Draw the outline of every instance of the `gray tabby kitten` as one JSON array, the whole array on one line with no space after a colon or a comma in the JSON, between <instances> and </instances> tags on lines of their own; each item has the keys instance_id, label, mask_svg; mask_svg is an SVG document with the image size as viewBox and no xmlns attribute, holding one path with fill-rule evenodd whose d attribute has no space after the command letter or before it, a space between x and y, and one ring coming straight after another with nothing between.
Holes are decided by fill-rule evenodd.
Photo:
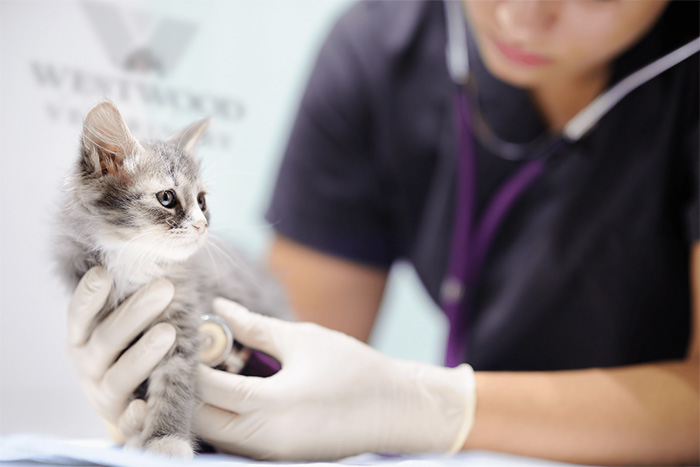
<instances>
[{"instance_id":1,"label":"gray tabby kitten","mask_svg":"<svg viewBox=\"0 0 700 467\"><path fill-rule=\"evenodd\" d=\"M149 378L146 397L148 413L143 432L127 441L127 445L176 457L192 457L194 443L191 422L198 401L195 383L198 359L200 315L210 313L213 298L220 296L235 300L254 311L286 318L292 317L280 288L263 270L248 262L233 249L212 243L207 230L210 216L205 197L206 190L200 178L200 164L192 155L193 148L208 125L208 120L197 121L165 141L141 143L131 134L116 106L111 101L103 101L90 110L84 122L81 151L74 172L68 177L66 198L60 218L57 256L61 271L73 289L86 271L97 264L105 267L114 279L113 289L106 305L97 316L93 328L132 293L157 278L166 278L175 285L175 297L158 322L167 322L175 326L177 334L175 345Z\"/></svg>"}]
</instances>

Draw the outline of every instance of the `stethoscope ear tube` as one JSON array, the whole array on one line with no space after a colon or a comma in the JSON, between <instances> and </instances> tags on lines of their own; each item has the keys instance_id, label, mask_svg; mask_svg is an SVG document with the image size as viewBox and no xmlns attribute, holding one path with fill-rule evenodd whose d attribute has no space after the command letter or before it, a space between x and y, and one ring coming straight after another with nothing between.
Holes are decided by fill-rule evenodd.
<instances>
[{"instance_id":1,"label":"stethoscope ear tube","mask_svg":"<svg viewBox=\"0 0 700 467\"><path fill-rule=\"evenodd\" d=\"M464 19L464 15L460 0L445 0L446 28L447 35L446 54L446 61L448 70L453 81L459 85L466 85L469 75L469 60L467 34Z\"/></svg>"},{"instance_id":2,"label":"stethoscope ear tube","mask_svg":"<svg viewBox=\"0 0 700 467\"><path fill-rule=\"evenodd\" d=\"M601 94L577 114L565 125L562 136L567 142L576 142L582 138L621 100L635 89L700 51L700 36L676 49L626 77L609 89ZM464 11L460 0L445 0L445 11L447 40L446 49L446 61L448 70L453 82L462 87L468 82L470 74L468 48L468 36L466 28Z\"/></svg>"},{"instance_id":3,"label":"stethoscope ear tube","mask_svg":"<svg viewBox=\"0 0 700 467\"><path fill-rule=\"evenodd\" d=\"M577 141L592 129L595 124L621 100L633 90L700 51L700 37L692 41L631 74L603 93L571 119L565 127L562 133L569 141Z\"/></svg>"}]
</instances>

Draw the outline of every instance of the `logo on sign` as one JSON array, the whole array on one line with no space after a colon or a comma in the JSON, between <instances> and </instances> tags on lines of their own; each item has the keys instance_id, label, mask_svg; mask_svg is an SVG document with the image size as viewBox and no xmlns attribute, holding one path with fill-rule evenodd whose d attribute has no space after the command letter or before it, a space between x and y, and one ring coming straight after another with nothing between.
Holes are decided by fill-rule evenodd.
<instances>
[{"instance_id":1,"label":"logo on sign","mask_svg":"<svg viewBox=\"0 0 700 467\"><path fill-rule=\"evenodd\" d=\"M231 149L233 127L228 123L241 122L247 112L243 101L228 93L218 93L191 85L197 83L177 81L170 74L182 65L187 50L194 42L199 27L194 22L165 15L154 15L140 10L126 10L116 3L81 0L80 4L87 20L88 32L94 32L94 36L81 38L86 44L98 42L99 48L112 66L98 70L87 53L82 54L89 66L60 63L52 59L31 61L29 66L39 90L45 92L47 116L54 122L64 122L74 125L79 124L90 106L107 96L124 110L128 125L136 134L159 135L170 134L192 120L208 116L227 123L208 130L200 145L226 150ZM133 106L142 110L144 104L149 111L145 113L141 110L131 117L127 110ZM82 34L78 28L74 34Z\"/></svg>"},{"instance_id":2,"label":"logo on sign","mask_svg":"<svg viewBox=\"0 0 700 467\"><path fill-rule=\"evenodd\" d=\"M156 72L163 75L175 68L197 31L197 26L190 22L170 17L155 18L154 16L135 12L127 12L109 3L89 1L82 1L82 6L93 27L98 38L107 56L115 67L131 72Z\"/></svg>"}]
</instances>

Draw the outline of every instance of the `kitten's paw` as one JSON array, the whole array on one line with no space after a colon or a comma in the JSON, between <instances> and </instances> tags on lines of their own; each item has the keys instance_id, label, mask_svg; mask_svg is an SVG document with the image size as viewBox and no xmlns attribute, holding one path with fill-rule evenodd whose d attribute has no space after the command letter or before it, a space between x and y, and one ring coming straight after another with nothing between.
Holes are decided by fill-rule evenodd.
<instances>
[{"instance_id":1,"label":"kitten's paw","mask_svg":"<svg viewBox=\"0 0 700 467\"><path fill-rule=\"evenodd\" d=\"M194 455L194 452L190 442L184 439L173 436L165 436L158 438L154 438L146 442L144 448L146 451L169 457L175 459L192 459Z\"/></svg>"},{"instance_id":2,"label":"kitten's paw","mask_svg":"<svg viewBox=\"0 0 700 467\"><path fill-rule=\"evenodd\" d=\"M135 435L128 438L125 443L123 447L125 450L132 451L139 451L143 450L143 444L142 437L138 435Z\"/></svg>"}]
</instances>

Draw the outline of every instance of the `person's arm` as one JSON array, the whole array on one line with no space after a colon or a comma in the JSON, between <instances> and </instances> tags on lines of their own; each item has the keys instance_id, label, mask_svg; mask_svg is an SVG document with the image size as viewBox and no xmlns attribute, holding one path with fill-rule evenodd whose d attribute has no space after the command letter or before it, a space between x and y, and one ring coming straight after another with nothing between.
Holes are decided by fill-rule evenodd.
<instances>
[{"instance_id":1,"label":"person's arm","mask_svg":"<svg viewBox=\"0 0 700 467\"><path fill-rule=\"evenodd\" d=\"M473 430L465 444L464 449L484 449L578 463L655 465L682 464L697 464L700 460L700 350L700 243L696 243L692 250L691 273L693 296L692 333L687 357L680 361L659 362L627 367L541 373L476 373L477 407Z\"/></svg>"},{"instance_id":2,"label":"person's arm","mask_svg":"<svg viewBox=\"0 0 700 467\"><path fill-rule=\"evenodd\" d=\"M293 309L300 320L313 322L344 333L366 342L369 338L382 298L388 274L386 270L363 265L320 252L281 236L277 236L274 240L269 253L269 266L271 270L282 283L286 290Z\"/></svg>"},{"instance_id":3,"label":"person's arm","mask_svg":"<svg viewBox=\"0 0 700 467\"><path fill-rule=\"evenodd\" d=\"M699 406L700 361L698 347L700 332L700 245L695 245L692 257L694 324L688 356L685 360L616 368L553 372L478 372L476 378L477 397L478 401L474 428L465 445L465 449L482 449L571 462L607 464L643 464L696 463L700 455ZM386 281L386 272L343 260L317 251L279 236L271 248L270 263L290 294L292 303L301 320L315 322L367 341Z\"/></svg>"},{"instance_id":4,"label":"person's arm","mask_svg":"<svg viewBox=\"0 0 700 467\"><path fill-rule=\"evenodd\" d=\"M200 367L201 406L195 421L196 431L203 439L222 450L265 459L302 460L334 459L364 452L447 452L456 449L481 449L579 463L643 465L696 464L700 460L699 443L698 325L700 262L700 245L694 246L692 258L694 318L688 356L682 360L616 368L537 373L473 373L467 364L451 369L390 358L345 335L308 323L290 323L256 315L222 299L214 304L218 314L225 318L243 344L269 353L282 363L282 371L269 378L251 378ZM343 267L333 282L340 288L354 280L342 281Z\"/></svg>"}]
</instances>

